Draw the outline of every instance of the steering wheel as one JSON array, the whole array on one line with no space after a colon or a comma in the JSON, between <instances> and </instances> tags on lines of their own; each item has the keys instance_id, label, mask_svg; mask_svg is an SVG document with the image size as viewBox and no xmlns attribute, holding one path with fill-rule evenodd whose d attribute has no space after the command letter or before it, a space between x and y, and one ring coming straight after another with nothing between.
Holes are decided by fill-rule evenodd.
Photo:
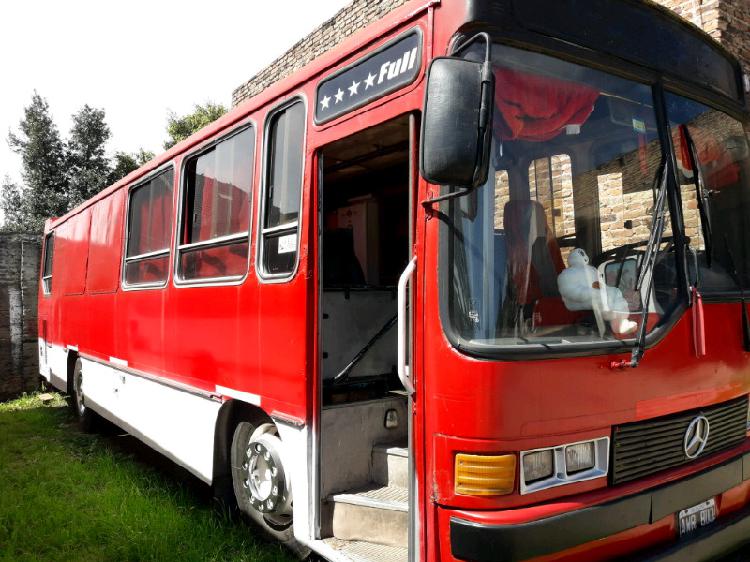
<instances>
[{"instance_id":1,"label":"steering wheel","mask_svg":"<svg viewBox=\"0 0 750 562\"><path fill-rule=\"evenodd\" d=\"M640 256L644 254L645 250L636 251L636 249L647 245L649 240L639 240L641 241L620 246L599 254L593 261L593 265L597 267L603 263L611 259L615 259L622 262L627 256L631 255ZM663 251L659 252L663 254L673 251L674 247L674 238L671 236L662 236L661 244L667 243L667 247Z\"/></svg>"}]
</instances>

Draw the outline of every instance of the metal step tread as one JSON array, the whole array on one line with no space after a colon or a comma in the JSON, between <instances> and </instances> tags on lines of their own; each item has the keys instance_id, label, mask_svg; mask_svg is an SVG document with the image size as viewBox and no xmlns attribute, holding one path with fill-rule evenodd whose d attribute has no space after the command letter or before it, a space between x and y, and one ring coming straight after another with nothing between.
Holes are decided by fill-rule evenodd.
<instances>
[{"instance_id":1,"label":"metal step tread","mask_svg":"<svg viewBox=\"0 0 750 562\"><path fill-rule=\"evenodd\" d=\"M378 453L408 458L408 448L406 444L401 442L396 442L392 443L387 443L377 444L373 446L373 453Z\"/></svg>"},{"instance_id":2,"label":"metal step tread","mask_svg":"<svg viewBox=\"0 0 750 562\"><path fill-rule=\"evenodd\" d=\"M371 485L344 493L334 494L329 498L332 502L343 503L387 510L408 512L408 490L397 486L384 486L377 484L369 484Z\"/></svg>"},{"instance_id":3,"label":"metal step tread","mask_svg":"<svg viewBox=\"0 0 750 562\"><path fill-rule=\"evenodd\" d=\"M333 549L344 555L354 562L407 562L408 558L408 552L407 548L377 544L364 541L350 541L333 538L327 538L322 541Z\"/></svg>"}]
</instances>

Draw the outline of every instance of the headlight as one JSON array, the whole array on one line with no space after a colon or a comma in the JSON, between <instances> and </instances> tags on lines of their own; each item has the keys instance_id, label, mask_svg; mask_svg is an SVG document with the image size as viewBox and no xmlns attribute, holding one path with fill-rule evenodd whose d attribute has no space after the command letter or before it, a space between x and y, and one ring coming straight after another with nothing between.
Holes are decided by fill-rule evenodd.
<instances>
[{"instance_id":1,"label":"headlight","mask_svg":"<svg viewBox=\"0 0 750 562\"><path fill-rule=\"evenodd\" d=\"M551 477L554 471L554 457L552 448L523 454L523 468L524 482L529 483Z\"/></svg>"},{"instance_id":2,"label":"headlight","mask_svg":"<svg viewBox=\"0 0 750 562\"><path fill-rule=\"evenodd\" d=\"M595 463L595 455L594 442L590 441L567 446L565 449L565 462L567 474L570 474L593 468Z\"/></svg>"},{"instance_id":3,"label":"headlight","mask_svg":"<svg viewBox=\"0 0 750 562\"><path fill-rule=\"evenodd\" d=\"M569 483L594 479L606 476L608 471L609 447L609 437L602 437L594 440L565 444L545 449L526 451L521 452L520 494L525 494Z\"/></svg>"}]
</instances>

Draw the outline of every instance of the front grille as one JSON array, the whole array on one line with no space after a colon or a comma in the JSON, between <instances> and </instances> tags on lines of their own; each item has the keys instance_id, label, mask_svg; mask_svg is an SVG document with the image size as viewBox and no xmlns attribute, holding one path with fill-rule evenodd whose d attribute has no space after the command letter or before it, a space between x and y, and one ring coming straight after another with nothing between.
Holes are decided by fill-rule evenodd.
<instances>
[{"instance_id":1,"label":"front grille","mask_svg":"<svg viewBox=\"0 0 750 562\"><path fill-rule=\"evenodd\" d=\"M654 419L617 426L613 429L612 448L611 483L617 484L643 477L673 467L685 464L697 459L687 458L684 449L684 439L687 428L696 416L703 415L709 420L710 428L706 447L697 458L737 445L745 439L747 431L748 397L743 397L717 405Z\"/></svg>"}]
</instances>

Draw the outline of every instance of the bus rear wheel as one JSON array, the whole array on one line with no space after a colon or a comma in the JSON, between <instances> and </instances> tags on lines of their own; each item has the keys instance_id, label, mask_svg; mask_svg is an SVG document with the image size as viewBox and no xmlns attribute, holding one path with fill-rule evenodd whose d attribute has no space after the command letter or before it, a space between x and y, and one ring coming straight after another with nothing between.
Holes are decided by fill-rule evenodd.
<instances>
[{"instance_id":1,"label":"bus rear wheel","mask_svg":"<svg viewBox=\"0 0 750 562\"><path fill-rule=\"evenodd\" d=\"M98 414L86 405L86 400L82 388L83 373L82 372L82 362L79 357L76 361L73 372L72 389L71 403L80 426L84 432L93 432L96 428L99 418Z\"/></svg>"},{"instance_id":2,"label":"bus rear wheel","mask_svg":"<svg viewBox=\"0 0 750 562\"><path fill-rule=\"evenodd\" d=\"M271 423L264 423L256 426L249 422L240 422L235 429L232 441L231 459L233 490L240 511L272 538L281 542L295 554L301 558L307 557L311 551L295 539L293 534L292 503L292 491L288 473L285 466L282 444L275 426Z\"/></svg>"}]
</instances>

